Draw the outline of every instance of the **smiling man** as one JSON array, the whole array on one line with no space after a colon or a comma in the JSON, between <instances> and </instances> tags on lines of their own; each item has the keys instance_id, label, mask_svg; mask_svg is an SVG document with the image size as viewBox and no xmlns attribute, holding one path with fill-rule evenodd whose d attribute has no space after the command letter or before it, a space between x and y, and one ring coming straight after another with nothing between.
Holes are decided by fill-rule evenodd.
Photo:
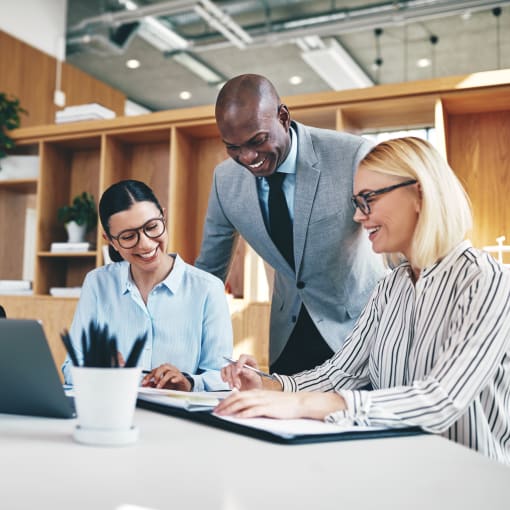
<instances>
[{"instance_id":1,"label":"smiling man","mask_svg":"<svg viewBox=\"0 0 510 510\"><path fill-rule=\"evenodd\" d=\"M328 358L338 349L349 332L383 270L382 260L372 252L366 235L352 219L353 211L350 201L353 187L353 176L359 162L371 147L369 142L358 136L310 127L291 121L290 114L271 82L259 75L245 74L234 78L227 82L219 93L216 104L216 123L230 158L216 167L207 212L201 251L195 265L225 280L233 257L236 240L240 234L276 271L272 300L270 332L270 369L282 374L289 374L314 367Z\"/></svg>"}]
</instances>

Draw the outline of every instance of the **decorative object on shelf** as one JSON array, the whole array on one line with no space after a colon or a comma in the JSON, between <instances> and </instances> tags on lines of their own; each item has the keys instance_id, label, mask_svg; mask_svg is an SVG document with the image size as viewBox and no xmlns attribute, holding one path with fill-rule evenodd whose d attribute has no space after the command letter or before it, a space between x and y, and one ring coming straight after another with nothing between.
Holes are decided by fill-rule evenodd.
<instances>
[{"instance_id":1,"label":"decorative object on shelf","mask_svg":"<svg viewBox=\"0 0 510 510\"><path fill-rule=\"evenodd\" d=\"M6 93L0 93L0 171L1 169L1 159L7 157L7 151L12 149L16 146L14 141L7 132L20 126L20 113L28 113L20 106L20 102L18 98L14 97L9 98Z\"/></svg>"},{"instance_id":2,"label":"decorative object on shelf","mask_svg":"<svg viewBox=\"0 0 510 510\"><path fill-rule=\"evenodd\" d=\"M0 167L0 180L25 179L37 179L39 172L39 156L35 155L8 155L1 160Z\"/></svg>"},{"instance_id":3,"label":"decorative object on shelf","mask_svg":"<svg viewBox=\"0 0 510 510\"><path fill-rule=\"evenodd\" d=\"M67 206L63 206L59 208L57 213L59 221L64 222L68 235L68 242L75 243L84 242L85 234L95 228L97 221L97 211L94 198L89 192L83 192L79 195L75 196L71 205Z\"/></svg>"},{"instance_id":4,"label":"decorative object on shelf","mask_svg":"<svg viewBox=\"0 0 510 510\"><path fill-rule=\"evenodd\" d=\"M496 238L497 245L493 245L485 246L481 249L489 253L496 254L498 255L496 257L499 263L504 264L504 255L506 253L510 253L510 245L505 245L504 242L507 238L503 235ZM510 266L510 264L505 264L506 265Z\"/></svg>"},{"instance_id":5,"label":"decorative object on shelf","mask_svg":"<svg viewBox=\"0 0 510 510\"><path fill-rule=\"evenodd\" d=\"M63 123L80 121L84 120L107 119L115 118L115 112L97 103L92 103L90 104L86 104L74 106L69 106L61 110L56 112L55 121L57 123Z\"/></svg>"},{"instance_id":6,"label":"decorative object on shelf","mask_svg":"<svg viewBox=\"0 0 510 510\"><path fill-rule=\"evenodd\" d=\"M86 252L90 250L91 244L90 242L73 242L69 241L67 242L52 242L50 248L50 252L55 253L75 253Z\"/></svg>"}]
</instances>

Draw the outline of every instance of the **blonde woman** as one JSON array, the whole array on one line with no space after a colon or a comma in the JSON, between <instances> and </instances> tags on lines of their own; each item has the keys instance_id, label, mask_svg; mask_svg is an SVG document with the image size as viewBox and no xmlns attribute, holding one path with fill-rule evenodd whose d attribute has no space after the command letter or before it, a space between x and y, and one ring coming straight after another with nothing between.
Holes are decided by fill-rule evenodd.
<instances>
[{"instance_id":1,"label":"blonde woman","mask_svg":"<svg viewBox=\"0 0 510 510\"><path fill-rule=\"evenodd\" d=\"M428 142L411 137L385 141L377 146L360 162L354 181L354 219L364 227L375 252L384 254L393 271L380 281L345 344L333 357L314 369L290 376L276 375L275 380L263 380L251 371L242 368L243 362L256 367L255 359L241 355L239 362L222 369L222 377L233 387L246 391L236 392L217 407L217 414L243 417L270 416L279 418L308 417L335 423L398 427L417 426L465 445L501 462L510 463L510 272L488 255L472 247L466 236L471 227L471 213L468 199L460 183L446 162ZM362 390L370 382L374 391Z\"/></svg>"}]
</instances>

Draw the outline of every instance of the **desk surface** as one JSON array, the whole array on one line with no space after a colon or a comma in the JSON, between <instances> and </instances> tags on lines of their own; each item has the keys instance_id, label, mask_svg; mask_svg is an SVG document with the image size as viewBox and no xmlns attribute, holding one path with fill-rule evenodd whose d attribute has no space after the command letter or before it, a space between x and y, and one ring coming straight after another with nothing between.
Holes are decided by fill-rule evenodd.
<instances>
[{"instance_id":1,"label":"desk surface","mask_svg":"<svg viewBox=\"0 0 510 510\"><path fill-rule=\"evenodd\" d=\"M420 436L302 445L278 445L238 435L180 419L137 409L134 421L140 429L140 439L135 445L121 447L91 447L75 443L71 435L76 421L0 415L0 507L7 510L39 508L54 510L121 510L121 504L138 505L147 509L161 510L169 508L216 510L317 509L460 509L465 510L487 508L493 510L510 508L510 469L438 436Z\"/></svg>"}]
</instances>

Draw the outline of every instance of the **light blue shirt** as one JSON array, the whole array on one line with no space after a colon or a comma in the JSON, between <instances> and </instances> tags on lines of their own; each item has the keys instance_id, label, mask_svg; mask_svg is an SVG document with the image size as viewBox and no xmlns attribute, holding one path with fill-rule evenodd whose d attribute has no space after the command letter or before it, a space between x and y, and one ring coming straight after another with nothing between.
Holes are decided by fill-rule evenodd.
<instances>
[{"instance_id":1,"label":"light blue shirt","mask_svg":"<svg viewBox=\"0 0 510 510\"><path fill-rule=\"evenodd\" d=\"M287 175L283 181L282 187L285 197L292 222L294 221L294 197L296 172L297 150L297 135L294 129L290 127L291 139L291 147L286 159L277 169L277 173L286 173ZM268 200L269 194L269 185L264 177L259 177L257 180L257 188L259 200L265 223L267 228L269 222Z\"/></svg>"},{"instance_id":2,"label":"light blue shirt","mask_svg":"<svg viewBox=\"0 0 510 510\"><path fill-rule=\"evenodd\" d=\"M164 363L170 363L194 378L194 391L212 391L228 388L221 380L219 371L225 364L224 356L231 357L233 348L232 325L223 283L216 277L185 262L175 254L175 263L169 275L151 291L145 305L139 291L130 275L130 264L124 261L106 265L93 270L86 275L71 328L70 334L78 360L82 363L81 335L83 330L87 331L91 319L101 327L108 326L109 333L116 336L119 350L126 359L136 338L147 333L147 340L138 364L145 370L153 369ZM66 383L71 383L71 362L67 356L62 368Z\"/></svg>"}]
</instances>

